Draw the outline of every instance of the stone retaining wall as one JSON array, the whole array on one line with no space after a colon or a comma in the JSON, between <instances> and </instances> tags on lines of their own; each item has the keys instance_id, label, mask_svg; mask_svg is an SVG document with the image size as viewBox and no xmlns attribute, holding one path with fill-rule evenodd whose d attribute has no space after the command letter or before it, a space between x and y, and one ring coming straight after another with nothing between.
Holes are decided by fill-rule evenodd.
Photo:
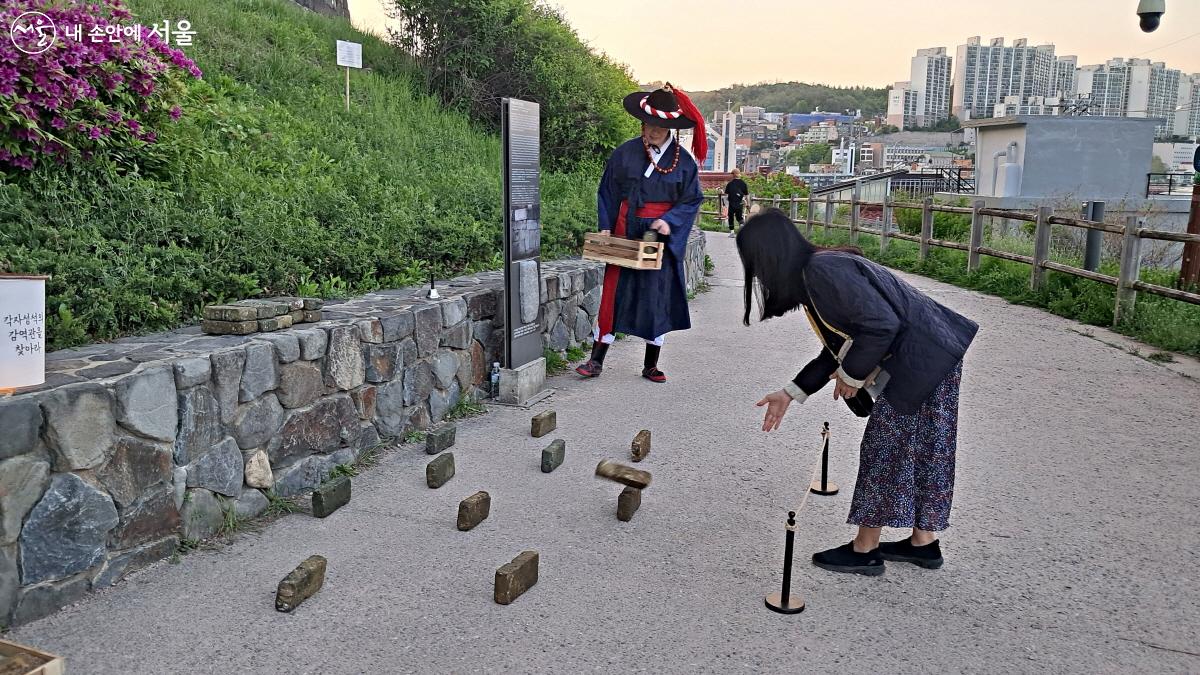
<instances>
[{"instance_id":1,"label":"stone retaining wall","mask_svg":"<svg viewBox=\"0 0 1200 675\"><path fill-rule=\"evenodd\" d=\"M229 511L244 519L261 514L269 506L265 491L291 497L317 487L337 465L353 462L367 449L440 421L463 397L481 394L492 362L500 360L503 351L502 274L490 271L441 285L442 300L426 300L424 288L377 292L346 302L327 302L324 321L280 332L242 336L203 336L198 327L52 353L47 357L47 384L0 401L0 623L13 626L46 616L95 588L113 585L133 570L171 555L183 540L200 540L220 532ZM542 265L542 328L545 345L558 351L589 340L600 302L602 265L574 259ZM702 273L703 235L689 245L697 248Z\"/></svg>"}]
</instances>

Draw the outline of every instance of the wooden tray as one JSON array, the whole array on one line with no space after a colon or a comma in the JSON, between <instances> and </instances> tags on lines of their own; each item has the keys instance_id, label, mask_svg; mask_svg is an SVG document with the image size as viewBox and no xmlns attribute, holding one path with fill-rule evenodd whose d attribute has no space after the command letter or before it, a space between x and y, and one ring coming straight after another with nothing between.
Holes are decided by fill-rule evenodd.
<instances>
[{"instance_id":1,"label":"wooden tray","mask_svg":"<svg viewBox=\"0 0 1200 675\"><path fill-rule=\"evenodd\" d=\"M642 241L632 240L614 236L606 236L595 233L587 233L585 237L582 257L588 259L628 268L644 270L660 270L662 266L662 252L663 242Z\"/></svg>"},{"instance_id":2,"label":"wooden tray","mask_svg":"<svg viewBox=\"0 0 1200 675\"><path fill-rule=\"evenodd\" d=\"M19 675L64 675L64 658L8 641L0 640L0 673ZM29 667L19 667L12 659L23 659Z\"/></svg>"}]
</instances>

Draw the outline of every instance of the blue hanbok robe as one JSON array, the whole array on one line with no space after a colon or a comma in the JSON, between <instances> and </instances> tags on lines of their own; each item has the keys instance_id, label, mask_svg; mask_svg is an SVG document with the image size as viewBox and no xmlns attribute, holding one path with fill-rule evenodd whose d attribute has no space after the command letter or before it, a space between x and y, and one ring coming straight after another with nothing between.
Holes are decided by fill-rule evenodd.
<instances>
[{"instance_id":1,"label":"blue hanbok robe","mask_svg":"<svg viewBox=\"0 0 1200 675\"><path fill-rule=\"evenodd\" d=\"M696 162L691 154L679 147L677 137L665 150L657 165L668 170L675 160L675 149L679 148L679 160L674 170L666 174L656 171L644 176L651 163L639 136L619 146L608 160L598 191L599 228L629 239L639 240L658 217L670 224L671 234L658 240L665 242L662 268L658 270L636 270L609 265L607 269L599 321L600 333L624 333L652 341L669 332L690 328L684 260L688 238L703 199Z\"/></svg>"}]
</instances>

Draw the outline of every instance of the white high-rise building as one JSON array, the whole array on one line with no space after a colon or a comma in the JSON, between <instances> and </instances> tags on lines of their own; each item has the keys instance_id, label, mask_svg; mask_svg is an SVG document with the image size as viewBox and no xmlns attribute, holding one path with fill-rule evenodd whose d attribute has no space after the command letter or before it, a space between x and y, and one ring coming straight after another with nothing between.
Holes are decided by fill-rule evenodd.
<instances>
[{"instance_id":1,"label":"white high-rise building","mask_svg":"<svg viewBox=\"0 0 1200 675\"><path fill-rule=\"evenodd\" d=\"M1078 69L1078 88L1080 94L1090 94L1092 115L1162 118L1165 122L1156 129L1158 137L1171 135L1179 124L1177 112L1181 94L1191 95L1190 87L1181 84L1181 73L1160 62L1152 62L1147 59L1130 59L1114 58L1102 65L1088 66Z\"/></svg>"},{"instance_id":2,"label":"white high-rise building","mask_svg":"<svg viewBox=\"0 0 1200 675\"><path fill-rule=\"evenodd\" d=\"M910 80L896 83L889 93L888 124L904 129L932 126L948 117L950 113L952 73L952 58L946 54L946 47L919 49L910 66Z\"/></svg>"},{"instance_id":3,"label":"white high-rise building","mask_svg":"<svg viewBox=\"0 0 1200 675\"><path fill-rule=\"evenodd\" d=\"M912 90L911 82L906 81L902 82L896 82L889 92L889 100L887 114L887 123L901 129L909 129L916 126L916 93Z\"/></svg>"},{"instance_id":4,"label":"white high-rise building","mask_svg":"<svg viewBox=\"0 0 1200 675\"><path fill-rule=\"evenodd\" d=\"M953 91L952 113L962 120L991 116L995 106L1009 96L1018 96L1023 99L1049 95L1056 66L1055 49L1054 45L1029 46L1026 39L1015 40L1012 46L1005 46L1003 38L996 38L984 45L979 37L973 37L957 49Z\"/></svg>"},{"instance_id":5,"label":"white high-rise building","mask_svg":"<svg viewBox=\"0 0 1200 675\"><path fill-rule=\"evenodd\" d=\"M1178 100L1179 108L1175 115L1174 128L1174 135L1196 138L1200 138L1200 73L1181 76Z\"/></svg>"},{"instance_id":6,"label":"white high-rise building","mask_svg":"<svg viewBox=\"0 0 1200 675\"><path fill-rule=\"evenodd\" d=\"M727 173L737 166L737 114L731 111L726 111L721 120L719 142L715 149L713 170Z\"/></svg>"},{"instance_id":7,"label":"white high-rise building","mask_svg":"<svg viewBox=\"0 0 1200 675\"><path fill-rule=\"evenodd\" d=\"M1060 56L1056 60L1050 88L1048 96L1065 99L1074 98L1077 93L1077 80L1078 60L1077 56Z\"/></svg>"}]
</instances>

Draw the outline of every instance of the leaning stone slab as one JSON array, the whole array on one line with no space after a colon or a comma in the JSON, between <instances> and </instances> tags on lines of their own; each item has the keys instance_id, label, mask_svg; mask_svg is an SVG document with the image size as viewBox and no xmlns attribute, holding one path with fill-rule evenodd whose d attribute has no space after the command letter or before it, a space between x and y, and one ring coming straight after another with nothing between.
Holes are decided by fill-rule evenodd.
<instances>
[{"instance_id":1,"label":"leaning stone slab","mask_svg":"<svg viewBox=\"0 0 1200 675\"><path fill-rule=\"evenodd\" d=\"M556 412L553 410L547 410L533 417L531 421L531 433L534 438L539 438L548 434L556 429Z\"/></svg>"},{"instance_id":2,"label":"leaning stone slab","mask_svg":"<svg viewBox=\"0 0 1200 675\"><path fill-rule=\"evenodd\" d=\"M547 447L542 451L541 460L541 471L544 473L550 473L563 463L565 456L566 444L564 439L556 439Z\"/></svg>"},{"instance_id":3,"label":"leaning stone slab","mask_svg":"<svg viewBox=\"0 0 1200 675\"><path fill-rule=\"evenodd\" d=\"M539 558L538 552L530 550L523 552L512 561L502 566L496 571L494 589L494 599L496 603L504 605L510 604L521 595L537 583Z\"/></svg>"},{"instance_id":4,"label":"leaning stone slab","mask_svg":"<svg viewBox=\"0 0 1200 675\"><path fill-rule=\"evenodd\" d=\"M455 444L456 430L456 425L448 425L439 429L429 432L426 439L426 452L430 455L435 455L451 447Z\"/></svg>"},{"instance_id":5,"label":"leaning stone slab","mask_svg":"<svg viewBox=\"0 0 1200 675\"><path fill-rule=\"evenodd\" d=\"M454 476L455 470L455 465L453 453L447 452L442 454L427 464L426 470L428 487L435 489L439 488L449 481Z\"/></svg>"},{"instance_id":6,"label":"leaning stone slab","mask_svg":"<svg viewBox=\"0 0 1200 675\"><path fill-rule=\"evenodd\" d=\"M490 495L485 491L481 491L460 502L457 520L457 529L461 531L468 531L474 528L490 515Z\"/></svg>"},{"instance_id":7,"label":"leaning stone slab","mask_svg":"<svg viewBox=\"0 0 1200 675\"><path fill-rule=\"evenodd\" d=\"M619 521L626 522L631 520L635 512L639 509L641 502L641 490L630 487L626 487L620 494L618 498L618 505L617 516Z\"/></svg>"},{"instance_id":8,"label":"leaning stone slab","mask_svg":"<svg viewBox=\"0 0 1200 675\"><path fill-rule=\"evenodd\" d=\"M304 561L280 582L277 589L276 604L277 611L284 612L290 612L321 589L324 579L328 560L321 556L315 554Z\"/></svg>"},{"instance_id":9,"label":"leaning stone slab","mask_svg":"<svg viewBox=\"0 0 1200 675\"><path fill-rule=\"evenodd\" d=\"M312 494L312 510L314 517L325 518L346 504L351 500L351 482L349 476L340 476L321 485Z\"/></svg>"},{"instance_id":10,"label":"leaning stone slab","mask_svg":"<svg viewBox=\"0 0 1200 675\"><path fill-rule=\"evenodd\" d=\"M218 321L206 319L202 321L201 328L204 333L212 335L249 335L259 331L259 322L256 320L233 322L225 321Z\"/></svg>"},{"instance_id":11,"label":"leaning stone slab","mask_svg":"<svg viewBox=\"0 0 1200 675\"><path fill-rule=\"evenodd\" d=\"M640 462L650 454L651 446L651 432L648 430L642 430L637 433L632 443L631 450L631 457L634 462Z\"/></svg>"}]
</instances>

